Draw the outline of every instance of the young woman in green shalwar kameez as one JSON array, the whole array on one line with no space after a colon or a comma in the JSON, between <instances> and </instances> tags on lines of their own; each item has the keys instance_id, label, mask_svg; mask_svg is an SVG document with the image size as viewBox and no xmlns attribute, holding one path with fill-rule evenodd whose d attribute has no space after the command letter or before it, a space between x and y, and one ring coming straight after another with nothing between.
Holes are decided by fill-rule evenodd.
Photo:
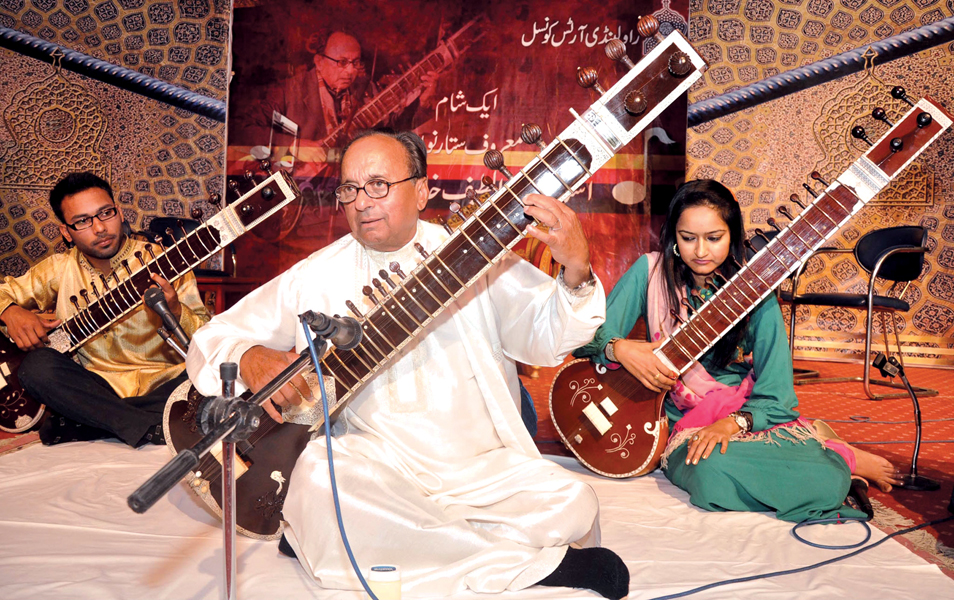
<instances>
[{"instance_id":1,"label":"young woman in green shalwar kameez","mask_svg":"<svg viewBox=\"0 0 954 600\"><path fill-rule=\"evenodd\" d=\"M679 379L653 352L676 326L670 308L686 316L682 299L697 307L737 271L743 256L743 230L741 210L728 188L710 179L684 183L672 200L660 237L662 252L641 256L615 286L607 301L607 319L592 342L575 353L605 364L619 363L649 389L670 391L664 405L672 433L663 458L663 471L672 482L689 493L692 503L707 510L775 511L779 519L798 522L808 518L863 517L863 513L843 505L853 476L865 478L887 492L900 478L891 462L838 441L827 426L813 425L799 416L784 322L774 294L767 297ZM641 316L646 318L649 341L623 340Z\"/></svg>"}]
</instances>

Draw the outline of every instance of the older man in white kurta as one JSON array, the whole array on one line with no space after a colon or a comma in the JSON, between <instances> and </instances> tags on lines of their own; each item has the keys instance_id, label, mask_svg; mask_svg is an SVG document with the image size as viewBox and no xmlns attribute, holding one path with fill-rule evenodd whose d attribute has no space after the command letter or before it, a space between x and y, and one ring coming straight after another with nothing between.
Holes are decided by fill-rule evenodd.
<instances>
[{"instance_id":1,"label":"older man in white kurta","mask_svg":"<svg viewBox=\"0 0 954 600\"><path fill-rule=\"evenodd\" d=\"M589 273L568 283L551 279L509 252L406 346L353 399L336 426L333 447L343 519L356 560L363 566L381 563L399 564L406 595L441 597L467 589L485 593L519 589L541 582L562 564L569 544L596 545L599 540L597 499L591 489L567 471L540 457L520 418L518 381L514 361L556 366L567 353L589 340L604 318L605 300L601 284ZM422 259L413 244L434 250L448 237L442 228L415 220L404 224L392 209L388 230L406 229L402 236L379 235L385 202L381 213L356 201L349 217L354 232L308 258L252 294L197 333L186 364L198 390L212 395L219 387L216 365L229 359L253 373L246 357L258 347L302 350L307 346L297 316L308 310L330 314L343 311L346 300L354 300L364 312L373 306L360 289L396 260L408 272ZM324 438L311 442L295 465L283 509L286 538L306 570L325 588L359 589L335 524ZM361 184L378 175L397 182L408 170L400 162L353 166L346 150L342 173ZM395 152L392 138L372 136L355 141L350 153ZM547 198L537 218L552 225L572 219ZM426 182L414 186L414 206L426 204Z\"/></svg>"}]
</instances>

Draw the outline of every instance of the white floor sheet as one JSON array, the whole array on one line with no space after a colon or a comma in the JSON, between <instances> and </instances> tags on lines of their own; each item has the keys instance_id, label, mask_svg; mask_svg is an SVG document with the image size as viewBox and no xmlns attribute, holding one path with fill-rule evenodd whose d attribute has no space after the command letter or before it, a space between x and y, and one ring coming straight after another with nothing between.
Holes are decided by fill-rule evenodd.
<instances>
[{"instance_id":1,"label":"white floor sheet","mask_svg":"<svg viewBox=\"0 0 954 600\"><path fill-rule=\"evenodd\" d=\"M170 458L167 449L153 446L136 451L111 440L46 447L37 445L0 458L0 600L213 599L222 597L222 536L218 522L182 483L143 516L129 510L125 497ZM632 574L630 599L650 599L725 579L800 567L842 554L805 545L792 538L790 525L765 514L704 512L690 505L686 494L671 485L660 473L620 482L593 476L569 459L554 459L579 474L594 487L600 497L603 544L623 556ZM854 598L877 599L954 598L954 581L892 539L877 548L841 562L803 573L722 587L690 596L699 600L753 598L762 600ZM241 538L238 556L238 598L245 600L321 598L339 600L363 598L363 593L323 591L308 578L295 560L279 555L276 543ZM598 598L595 594L581 590L533 587L518 593L501 594L500 599ZM858 525L828 527L807 533L816 541L832 544L856 542L864 535ZM470 592L454 598L479 598ZM875 529L872 541L885 537Z\"/></svg>"}]
</instances>

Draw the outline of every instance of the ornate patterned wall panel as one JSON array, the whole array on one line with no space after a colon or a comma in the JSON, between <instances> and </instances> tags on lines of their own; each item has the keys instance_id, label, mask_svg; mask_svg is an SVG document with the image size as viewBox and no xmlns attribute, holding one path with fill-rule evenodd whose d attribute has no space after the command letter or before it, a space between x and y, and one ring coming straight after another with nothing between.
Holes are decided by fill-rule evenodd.
<instances>
[{"instance_id":1,"label":"ornate patterned wall panel","mask_svg":"<svg viewBox=\"0 0 954 600\"><path fill-rule=\"evenodd\" d=\"M712 177L732 188L743 207L748 230L767 227L769 216L782 220L776 209L784 204L797 213L799 208L787 200L793 192L807 198L802 183L813 183L808 174L815 169L830 179L844 171L867 148L848 133L858 123L879 136L886 127L870 117L872 107L881 106L897 116L908 108L888 95L891 86L903 84L914 99L928 94L951 109L954 103L954 46L944 45L879 67L876 56L874 71L843 78L690 129L687 144L689 177ZM951 4L939 0L692 0L690 38L711 64L705 78L690 91L690 102L706 99L770 76L951 16ZM919 352L920 361L938 361L954 365L954 220L954 160L954 135L948 133L927 150L913 165L833 239L833 246L850 247L867 231L896 224L921 224L929 229L931 248L924 271L906 293L913 310L898 319L898 329L908 350ZM865 320L861 312L805 307L798 309L796 355L861 358ZM812 260L799 288L804 291L862 291L867 274L842 256Z\"/></svg>"},{"instance_id":2,"label":"ornate patterned wall panel","mask_svg":"<svg viewBox=\"0 0 954 600\"><path fill-rule=\"evenodd\" d=\"M49 254L64 248L47 200L50 188L68 170L90 170L110 179L119 205L134 230L144 229L155 215L190 216L194 208L202 211L205 219L217 210L208 203L208 194L222 191L224 167L224 124L96 81L5 50L0 50L0 243L0 275L18 275ZM108 0L93 2L85 0L0 0L0 24L224 101L226 95L229 3L223 0Z\"/></svg>"}]
</instances>

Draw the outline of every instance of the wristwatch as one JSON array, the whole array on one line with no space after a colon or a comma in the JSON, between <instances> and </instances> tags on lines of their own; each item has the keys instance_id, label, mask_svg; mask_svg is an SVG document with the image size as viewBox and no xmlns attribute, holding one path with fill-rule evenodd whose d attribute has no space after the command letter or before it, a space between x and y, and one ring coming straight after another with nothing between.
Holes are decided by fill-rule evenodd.
<instances>
[{"instance_id":1,"label":"wristwatch","mask_svg":"<svg viewBox=\"0 0 954 600\"><path fill-rule=\"evenodd\" d=\"M742 434L750 431L752 426L751 419L751 415L748 413L737 411L729 414L728 416L732 417L740 428Z\"/></svg>"},{"instance_id":2,"label":"wristwatch","mask_svg":"<svg viewBox=\"0 0 954 600\"><path fill-rule=\"evenodd\" d=\"M617 337L612 337L609 341L604 348L604 353L607 359L613 363L617 363L619 362L616 358L614 350L614 344L623 338Z\"/></svg>"}]
</instances>

